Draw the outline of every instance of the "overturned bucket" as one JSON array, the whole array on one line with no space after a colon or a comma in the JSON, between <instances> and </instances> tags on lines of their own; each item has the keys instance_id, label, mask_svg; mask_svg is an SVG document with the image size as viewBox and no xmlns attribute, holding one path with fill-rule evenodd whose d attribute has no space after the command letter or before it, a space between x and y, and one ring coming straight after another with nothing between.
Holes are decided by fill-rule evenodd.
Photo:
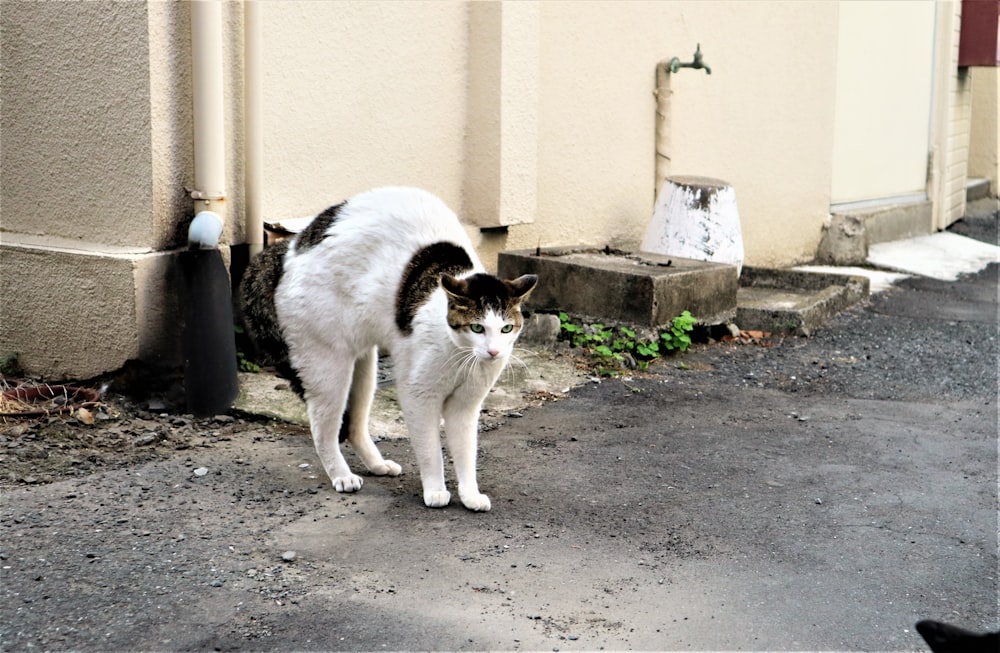
<instances>
[{"instance_id":1,"label":"overturned bucket","mask_svg":"<svg viewBox=\"0 0 1000 653\"><path fill-rule=\"evenodd\" d=\"M744 256L743 240L735 193L731 185L722 180L697 176L672 176L665 179L658 193L653 214L640 247L643 252L735 265L741 272Z\"/></svg>"}]
</instances>

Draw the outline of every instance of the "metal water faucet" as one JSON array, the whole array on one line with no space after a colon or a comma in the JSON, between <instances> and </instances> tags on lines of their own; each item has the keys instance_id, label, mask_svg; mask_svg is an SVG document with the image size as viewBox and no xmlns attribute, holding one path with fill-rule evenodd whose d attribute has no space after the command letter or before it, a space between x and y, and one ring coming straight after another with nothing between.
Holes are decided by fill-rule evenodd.
<instances>
[{"instance_id":1,"label":"metal water faucet","mask_svg":"<svg viewBox=\"0 0 1000 653\"><path fill-rule=\"evenodd\" d=\"M700 43L698 43L693 57L693 61L688 63L681 63L678 57L674 57L670 60L669 65L671 73L676 73L681 68L704 69L707 74L711 75L711 68L704 63L700 48Z\"/></svg>"}]
</instances>

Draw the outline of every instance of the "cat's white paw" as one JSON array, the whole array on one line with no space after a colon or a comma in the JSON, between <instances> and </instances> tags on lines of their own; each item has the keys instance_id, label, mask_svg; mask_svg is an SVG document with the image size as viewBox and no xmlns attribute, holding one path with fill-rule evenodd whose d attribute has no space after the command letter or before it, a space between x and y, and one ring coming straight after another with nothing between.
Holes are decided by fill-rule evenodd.
<instances>
[{"instance_id":1,"label":"cat's white paw","mask_svg":"<svg viewBox=\"0 0 1000 653\"><path fill-rule=\"evenodd\" d=\"M402 467L394 461L386 459L380 464L373 466L370 470L373 475L380 476L399 476L402 472Z\"/></svg>"},{"instance_id":2,"label":"cat's white paw","mask_svg":"<svg viewBox=\"0 0 1000 653\"><path fill-rule=\"evenodd\" d=\"M363 484L363 479L355 474L349 473L348 475L334 478L333 481L334 487L337 492L346 493L352 493L360 490Z\"/></svg>"},{"instance_id":3,"label":"cat's white paw","mask_svg":"<svg viewBox=\"0 0 1000 653\"><path fill-rule=\"evenodd\" d=\"M491 502L489 497L485 494L475 493L477 494L463 495L460 497L463 504L467 509L474 511L481 511L483 512L491 510Z\"/></svg>"},{"instance_id":4,"label":"cat's white paw","mask_svg":"<svg viewBox=\"0 0 1000 653\"><path fill-rule=\"evenodd\" d=\"M444 490L440 491L430 491L424 493L424 501L426 506L434 508L447 506L450 502L451 496L450 492Z\"/></svg>"}]
</instances>

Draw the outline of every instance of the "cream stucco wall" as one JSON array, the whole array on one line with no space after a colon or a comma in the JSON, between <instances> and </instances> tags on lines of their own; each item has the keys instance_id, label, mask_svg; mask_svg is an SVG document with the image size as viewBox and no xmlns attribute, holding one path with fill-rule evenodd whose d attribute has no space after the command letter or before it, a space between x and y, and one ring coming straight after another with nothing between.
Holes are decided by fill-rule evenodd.
<instances>
[{"instance_id":1,"label":"cream stucco wall","mask_svg":"<svg viewBox=\"0 0 1000 653\"><path fill-rule=\"evenodd\" d=\"M693 3L678 22L686 27L685 42L700 41L707 61L712 67L711 78L677 74L673 84L672 167L676 173L713 175L733 183L741 217L747 265L784 266L813 258L829 206L836 44L837 2L783 3L739 3Z\"/></svg>"},{"instance_id":2,"label":"cream stucco wall","mask_svg":"<svg viewBox=\"0 0 1000 653\"><path fill-rule=\"evenodd\" d=\"M149 64L145 3L104 4L15 2L3 4L2 60L3 110L0 119L3 146L0 157L3 180L3 229L119 245L147 247L159 236L149 218L152 202L149 172L151 165Z\"/></svg>"},{"instance_id":3,"label":"cream stucco wall","mask_svg":"<svg viewBox=\"0 0 1000 653\"><path fill-rule=\"evenodd\" d=\"M185 240L184 225L193 213L185 188L192 185L189 11L185 3L8 2L0 14L0 358L17 353L25 370L52 378L85 378L115 369L134 358L173 364L178 360L180 327L173 253ZM240 212L239 166L229 169L230 205ZM227 241L243 239L237 221L231 221ZM237 5L226 6L229 23L242 18ZM231 64L240 42L226 42ZM240 103L241 89L229 88L226 95ZM238 163L239 149L234 147L229 158ZM240 118L229 101L231 120Z\"/></svg>"},{"instance_id":4,"label":"cream stucco wall","mask_svg":"<svg viewBox=\"0 0 1000 653\"><path fill-rule=\"evenodd\" d=\"M436 193L454 207L461 206L466 94L466 5L458 2L395 2L390 0L365 2L312 1L262 4L262 18L266 27L263 60L265 186L262 193L265 219L312 215L333 203L372 187L384 185L417 185Z\"/></svg>"},{"instance_id":5,"label":"cream stucco wall","mask_svg":"<svg viewBox=\"0 0 1000 653\"><path fill-rule=\"evenodd\" d=\"M749 264L782 265L812 258L829 207L829 157L833 114L835 45L836 3L733 3L589 2L542 4L542 33L538 219L534 224L516 228L493 247L524 248L541 245L637 245L651 214L654 199L656 107L654 94L656 62L675 56L690 62L697 43L713 73L684 69L671 76L671 111L665 126L671 133L671 173L715 176L731 182L736 190Z\"/></svg>"},{"instance_id":6,"label":"cream stucco wall","mask_svg":"<svg viewBox=\"0 0 1000 653\"><path fill-rule=\"evenodd\" d=\"M970 139L969 168L969 176L990 179L992 195L1000 194L1000 68L971 68L972 83L972 121Z\"/></svg>"}]
</instances>

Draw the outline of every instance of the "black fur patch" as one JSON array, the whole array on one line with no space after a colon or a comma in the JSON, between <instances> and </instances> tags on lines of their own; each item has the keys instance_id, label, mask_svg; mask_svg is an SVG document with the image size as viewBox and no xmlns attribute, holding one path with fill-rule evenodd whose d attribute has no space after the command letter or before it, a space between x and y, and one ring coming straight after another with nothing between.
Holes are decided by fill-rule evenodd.
<instances>
[{"instance_id":1,"label":"black fur patch","mask_svg":"<svg viewBox=\"0 0 1000 653\"><path fill-rule=\"evenodd\" d=\"M289 353L278 322L274 297L276 288L283 274L283 259L288 250L290 240L284 240L266 248L252 260L246 270L240 285L240 302L244 325L260 355L275 366L280 375L289 380L290 385L300 397L304 397L304 390L300 379L289 361Z\"/></svg>"},{"instance_id":2,"label":"black fur patch","mask_svg":"<svg viewBox=\"0 0 1000 653\"><path fill-rule=\"evenodd\" d=\"M396 323L399 329L406 334L412 333L412 322L418 309L426 303L433 292L438 288L441 273L457 275L470 270L473 266L471 258L463 248L450 242L442 241L423 247L411 258L404 271L396 297Z\"/></svg>"},{"instance_id":3,"label":"black fur patch","mask_svg":"<svg viewBox=\"0 0 1000 653\"><path fill-rule=\"evenodd\" d=\"M300 232L295 240L296 246L296 250L300 252L305 251L318 244L326 237L328 229L335 222L340 211L347 203L343 203L329 207L314 218L305 229Z\"/></svg>"}]
</instances>

